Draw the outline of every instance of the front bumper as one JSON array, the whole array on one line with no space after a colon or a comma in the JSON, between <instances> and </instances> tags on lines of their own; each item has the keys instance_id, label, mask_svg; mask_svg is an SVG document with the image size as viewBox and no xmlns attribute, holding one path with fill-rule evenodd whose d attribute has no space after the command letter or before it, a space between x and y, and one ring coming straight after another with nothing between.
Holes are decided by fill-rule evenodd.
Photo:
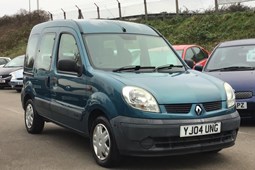
<instances>
[{"instance_id":1,"label":"front bumper","mask_svg":"<svg viewBox=\"0 0 255 170\"><path fill-rule=\"evenodd\" d=\"M253 97L249 99L237 100L237 102L243 102L247 103L247 108L245 109L238 109L238 113L240 114L241 119L255 119L255 97Z\"/></svg>"},{"instance_id":2,"label":"front bumper","mask_svg":"<svg viewBox=\"0 0 255 170\"><path fill-rule=\"evenodd\" d=\"M23 86L23 80L11 80L9 83L10 86L14 89L21 90Z\"/></svg>"},{"instance_id":3,"label":"front bumper","mask_svg":"<svg viewBox=\"0 0 255 170\"><path fill-rule=\"evenodd\" d=\"M111 120L111 124L113 128L114 133L116 142L121 155L144 156L162 156L184 154L202 152L217 150L225 148L234 145L237 134L240 124L240 117L237 111L233 112L235 113L210 118L196 119L163 120L146 119L142 119L119 116ZM201 136L180 138L180 126L185 125L190 125L208 123L212 123L215 122L221 122L221 133L209 135Z\"/></svg>"},{"instance_id":4,"label":"front bumper","mask_svg":"<svg viewBox=\"0 0 255 170\"><path fill-rule=\"evenodd\" d=\"M0 78L0 87L10 87L9 83L11 78L12 77L7 77L5 78Z\"/></svg>"}]
</instances>

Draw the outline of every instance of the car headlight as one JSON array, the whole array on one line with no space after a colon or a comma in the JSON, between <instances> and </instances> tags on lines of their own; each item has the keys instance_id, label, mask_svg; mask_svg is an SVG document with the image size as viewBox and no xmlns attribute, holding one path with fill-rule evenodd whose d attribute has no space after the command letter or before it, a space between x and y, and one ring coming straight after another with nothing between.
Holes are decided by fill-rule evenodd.
<instances>
[{"instance_id":1,"label":"car headlight","mask_svg":"<svg viewBox=\"0 0 255 170\"><path fill-rule=\"evenodd\" d=\"M15 74L11 73L10 76L11 74L11 79L16 79Z\"/></svg>"},{"instance_id":2,"label":"car headlight","mask_svg":"<svg viewBox=\"0 0 255 170\"><path fill-rule=\"evenodd\" d=\"M227 107L229 108L234 106L236 102L235 101L235 94L233 89L229 84L225 82L224 84L225 92L226 90L227 102Z\"/></svg>"},{"instance_id":3,"label":"car headlight","mask_svg":"<svg viewBox=\"0 0 255 170\"><path fill-rule=\"evenodd\" d=\"M147 91L141 88L131 86L127 86L123 88L122 93L127 103L134 108L145 111L152 112L159 112L159 108L157 103L154 97Z\"/></svg>"}]
</instances>

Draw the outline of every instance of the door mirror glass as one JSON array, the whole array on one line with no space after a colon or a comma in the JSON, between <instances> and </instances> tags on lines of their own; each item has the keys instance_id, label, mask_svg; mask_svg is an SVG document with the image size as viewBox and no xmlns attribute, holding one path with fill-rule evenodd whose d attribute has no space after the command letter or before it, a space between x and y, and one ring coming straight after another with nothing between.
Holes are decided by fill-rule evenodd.
<instances>
[{"instance_id":1,"label":"door mirror glass","mask_svg":"<svg viewBox=\"0 0 255 170\"><path fill-rule=\"evenodd\" d=\"M64 60L59 60L57 65L57 69L61 72L73 73L77 73L79 77L82 73L82 67L79 65L78 65L76 61L68 59L62 59Z\"/></svg>"}]
</instances>

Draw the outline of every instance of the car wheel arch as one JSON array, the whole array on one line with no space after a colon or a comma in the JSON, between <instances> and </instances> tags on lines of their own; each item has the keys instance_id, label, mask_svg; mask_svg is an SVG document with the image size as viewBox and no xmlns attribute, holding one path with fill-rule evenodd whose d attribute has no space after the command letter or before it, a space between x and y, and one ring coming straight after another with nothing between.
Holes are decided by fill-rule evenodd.
<instances>
[{"instance_id":1,"label":"car wheel arch","mask_svg":"<svg viewBox=\"0 0 255 170\"><path fill-rule=\"evenodd\" d=\"M93 122L97 117L102 116L109 120L109 119L104 112L105 111L103 111L99 109L96 109L91 112L90 113L88 116L87 123L88 134L90 133L92 126Z\"/></svg>"},{"instance_id":2,"label":"car wheel arch","mask_svg":"<svg viewBox=\"0 0 255 170\"><path fill-rule=\"evenodd\" d=\"M101 112L105 113L105 114L107 117L109 119L118 115L118 112L116 107L113 101L113 98L111 98L106 94L101 92L97 92L90 96L90 99L89 99L85 108L85 112L91 113L96 110L101 110Z\"/></svg>"},{"instance_id":3,"label":"car wheel arch","mask_svg":"<svg viewBox=\"0 0 255 170\"><path fill-rule=\"evenodd\" d=\"M23 100L22 105L24 110L27 102L27 101L31 99L32 101L32 98L30 94L26 94L23 98Z\"/></svg>"}]
</instances>

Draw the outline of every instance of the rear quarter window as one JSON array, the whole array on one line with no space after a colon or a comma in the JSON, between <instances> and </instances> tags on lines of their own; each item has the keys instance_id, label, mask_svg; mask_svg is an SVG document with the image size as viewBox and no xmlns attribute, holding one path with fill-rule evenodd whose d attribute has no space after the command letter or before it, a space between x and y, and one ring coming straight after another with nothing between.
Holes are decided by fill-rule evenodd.
<instances>
[{"instance_id":1,"label":"rear quarter window","mask_svg":"<svg viewBox=\"0 0 255 170\"><path fill-rule=\"evenodd\" d=\"M41 42L39 46L39 51L36 60L35 67L38 69L45 70L49 70L50 68L52 56L53 49L55 41L56 34L54 33L46 33L48 34L44 34L41 40Z\"/></svg>"},{"instance_id":2,"label":"rear quarter window","mask_svg":"<svg viewBox=\"0 0 255 170\"><path fill-rule=\"evenodd\" d=\"M6 64L7 62L5 59L1 59L0 57L0 65Z\"/></svg>"},{"instance_id":3,"label":"rear quarter window","mask_svg":"<svg viewBox=\"0 0 255 170\"><path fill-rule=\"evenodd\" d=\"M39 38L39 35L31 35L31 37L29 39L27 47L26 54L24 62L24 65L25 71L33 70L32 69L34 65L34 61L36 53L36 50Z\"/></svg>"}]
</instances>

